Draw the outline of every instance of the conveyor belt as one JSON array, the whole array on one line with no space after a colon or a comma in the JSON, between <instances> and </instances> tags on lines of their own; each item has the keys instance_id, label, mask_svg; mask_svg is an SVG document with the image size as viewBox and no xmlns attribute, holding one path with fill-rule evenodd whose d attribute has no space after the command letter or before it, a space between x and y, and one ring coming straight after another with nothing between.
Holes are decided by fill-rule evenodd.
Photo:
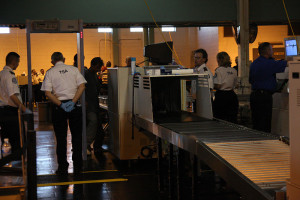
<instances>
[{"instance_id":1,"label":"conveyor belt","mask_svg":"<svg viewBox=\"0 0 300 200\"><path fill-rule=\"evenodd\" d=\"M204 161L230 184L243 196L247 199L273 199L271 192L286 186L286 181L290 176L289 168L290 166L290 151L288 145L280 141L275 136L256 131L240 126L220 121L213 120L209 121L178 123L173 123L155 124L141 118L137 117L136 122L138 126L145 129L175 145L190 152L195 154Z\"/></svg>"}]
</instances>

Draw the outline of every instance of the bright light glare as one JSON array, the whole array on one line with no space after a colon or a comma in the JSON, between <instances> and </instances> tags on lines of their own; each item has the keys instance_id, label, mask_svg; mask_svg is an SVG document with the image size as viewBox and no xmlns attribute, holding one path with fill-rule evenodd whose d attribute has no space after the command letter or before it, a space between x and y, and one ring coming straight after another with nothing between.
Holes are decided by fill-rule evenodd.
<instances>
[{"instance_id":1,"label":"bright light glare","mask_svg":"<svg viewBox=\"0 0 300 200\"><path fill-rule=\"evenodd\" d=\"M176 27L168 26L164 26L160 29L162 29L162 32L176 32Z\"/></svg>"},{"instance_id":2,"label":"bright light glare","mask_svg":"<svg viewBox=\"0 0 300 200\"><path fill-rule=\"evenodd\" d=\"M113 31L113 29L111 28L98 28L98 32L103 33L112 33Z\"/></svg>"},{"instance_id":3,"label":"bright light glare","mask_svg":"<svg viewBox=\"0 0 300 200\"><path fill-rule=\"evenodd\" d=\"M143 32L143 28L141 27L131 27L130 30L130 32Z\"/></svg>"},{"instance_id":4,"label":"bright light glare","mask_svg":"<svg viewBox=\"0 0 300 200\"><path fill-rule=\"evenodd\" d=\"M10 31L9 27L0 27L0 34L5 34L10 33Z\"/></svg>"}]
</instances>

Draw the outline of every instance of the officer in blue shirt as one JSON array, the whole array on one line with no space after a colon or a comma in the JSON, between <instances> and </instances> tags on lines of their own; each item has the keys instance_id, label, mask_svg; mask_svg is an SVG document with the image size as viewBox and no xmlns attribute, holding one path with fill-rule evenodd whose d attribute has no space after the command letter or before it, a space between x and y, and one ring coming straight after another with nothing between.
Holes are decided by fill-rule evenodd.
<instances>
[{"instance_id":1,"label":"officer in blue shirt","mask_svg":"<svg viewBox=\"0 0 300 200\"><path fill-rule=\"evenodd\" d=\"M267 132L271 132L272 106L273 101L272 96L276 89L276 74L284 71L287 65L287 61L277 61L272 58L273 54L273 50L271 44L267 42L263 42L265 43L260 44L258 49L260 56L251 64L250 69L249 81L252 86L252 92L250 98L250 105L252 113L252 120L254 129Z\"/></svg>"}]
</instances>

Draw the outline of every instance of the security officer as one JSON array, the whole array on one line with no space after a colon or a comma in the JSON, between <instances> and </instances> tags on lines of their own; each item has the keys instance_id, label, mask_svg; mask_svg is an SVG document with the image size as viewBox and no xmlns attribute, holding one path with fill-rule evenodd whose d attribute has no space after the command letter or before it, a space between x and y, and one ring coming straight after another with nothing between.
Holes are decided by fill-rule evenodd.
<instances>
[{"instance_id":1,"label":"security officer","mask_svg":"<svg viewBox=\"0 0 300 200\"><path fill-rule=\"evenodd\" d=\"M260 131L271 132L272 108L273 101L272 96L276 89L276 74L284 71L287 65L287 61L276 61L272 58L273 54L273 50L271 44L266 42L260 44L258 50L260 56L251 64L250 68L249 81L252 86L252 90L250 98L250 104L252 115L253 128Z\"/></svg>"},{"instance_id":2,"label":"security officer","mask_svg":"<svg viewBox=\"0 0 300 200\"><path fill-rule=\"evenodd\" d=\"M213 113L214 117L220 119L235 123L237 123L238 105L238 100L237 96L234 91L234 89L237 85L237 71L231 67L231 63L229 55L225 52L221 52L217 54L217 60L219 67L215 70L214 83L214 88L216 89L215 98L213 102Z\"/></svg>"},{"instance_id":3,"label":"security officer","mask_svg":"<svg viewBox=\"0 0 300 200\"><path fill-rule=\"evenodd\" d=\"M61 52L54 52L51 57L51 63L55 66L47 71L42 86L42 91L45 91L46 96L52 101L54 105L53 114L53 118L52 118L54 130L56 137L57 147L56 151L58 163L58 168L55 174L62 175L67 175L69 163L67 161L67 157L66 153L67 147L67 140L68 120L72 138L72 145L73 153L72 157L74 169L73 170L74 174L79 174L82 169L82 111L81 106L77 104L78 101L85 89L85 85L86 81L77 68L63 64L65 60Z\"/></svg>"},{"instance_id":4,"label":"security officer","mask_svg":"<svg viewBox=\"0 0 300 200\"><path fill-rule=\"evenodd\" d=\"M198 50L194 51L194 61L195 63L194 74L203 74L208 75L208 81L209 87L212 91L213 87L213 75L211 71L206 65L206 64L208 60L208 55L205 49L196 49ZM196 82L194 79L191 83L191 92L193 95L193 100L194 98L193 104L194 112L198 111L197 110L196 105L197 107L196 103L195 98L196 100Z\"/></svg>"},{"instance_id":5,"label":"security officer","mask_svg":"<svg viewBox=\"0 0 300 200\"><path fill-rule=\"evenodd\" d=\"M14 52L10 52L6 57L6 65L0 73L0 114L1 138L3 143L4 138L8 138L12 146L12 152L14 153L20 150L20 141L18 117L18 108L20 107L22 111L28 114L32 112L23 105L17 80L15 74L13 70L16 70L19 64L20 60L20 56ZM19 159L20 157L16 158Z\"/></svg>"},{"instance_id":6,"label":"security officer","mask_svg":"<svg viewBox=\"0 0 300 200\"><path fill-rule=\"evenodd\" d=\"M195 60L195 64L194 73L197 74L204 74L208 75L208 82L210 89L213 89L213 75L211 71L206 65L206 64L208 60L208 55L205 49L199 49L195 51L194 60Z\"/></svg>"}]
</instances>

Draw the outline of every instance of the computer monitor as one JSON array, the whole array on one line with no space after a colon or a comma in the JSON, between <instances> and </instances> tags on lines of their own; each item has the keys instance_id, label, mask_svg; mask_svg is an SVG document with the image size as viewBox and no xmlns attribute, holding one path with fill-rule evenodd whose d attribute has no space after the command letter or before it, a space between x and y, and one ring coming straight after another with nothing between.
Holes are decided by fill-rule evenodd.
<instances>
[{"instance_id":1,"label":"computer monitor","mask_svg":"<svg viewBox=\"0 0 300 200\"><path fill-rule=\"evenodd\" d=\"M297 44L297 42L295 38L286 38L285 41L285 48L286 58L288 59L289 57L296 56L298 55Z\"/></svg>"},{"instance_id":2,"label":"computer monitor","mask_svg":"<svg viewBox=\"0 0 300 200\"><path fill-rule=\"evenodd\" d=\"M173 42L170 42L169 40L168 45L165 43L160 43L148 45L144 47L144 57L148 57L150 62L155 65L167 65L171 63L172 61L172 52L169 48L173 49ZM169 44L170 48L168 46Z\"/></svg>"}]
</instances>

